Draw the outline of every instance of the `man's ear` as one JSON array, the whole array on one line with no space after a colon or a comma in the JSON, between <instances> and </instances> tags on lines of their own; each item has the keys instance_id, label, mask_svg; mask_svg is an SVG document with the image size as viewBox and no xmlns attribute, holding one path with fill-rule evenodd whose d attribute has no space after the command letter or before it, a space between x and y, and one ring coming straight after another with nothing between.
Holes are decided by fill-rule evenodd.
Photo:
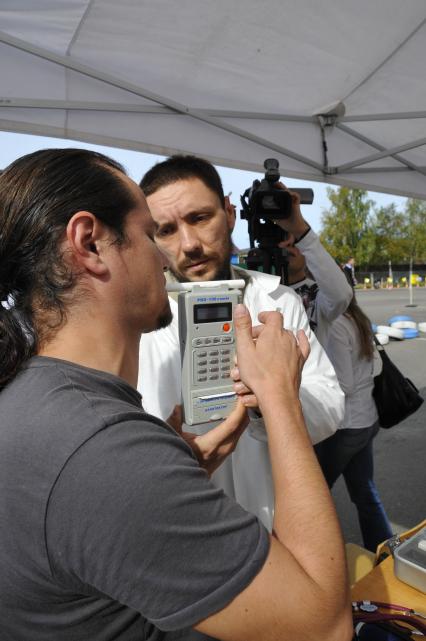
<instances>
[{"instance_id":1,"label":"man's ear","mask_svg":"<svg viewBox=\"0 0 426 641\"><path fill-rule=\"evenodd\" d=\"M232 233L233 230L235 225L236 219L236 208L230 201L229 196L225 196L225 212L227 217L228 225L229 228Z\"/></svg>"},{"instance_id":2,"label":"man's ear","mask_svg":"<svg viewBox=\"0 0 426 641\"><path fill-rule=\"evenodd\" d=\"M74 214L68 223L66 230L66 238L73 257L75 264L86 271L98 276L104 276L108 271L108 267L103 258L103 253L99 250L104 246L107 235L107 231L105 227L92 213L84 211L79 211Z\"/></svg>"}]
</instances>

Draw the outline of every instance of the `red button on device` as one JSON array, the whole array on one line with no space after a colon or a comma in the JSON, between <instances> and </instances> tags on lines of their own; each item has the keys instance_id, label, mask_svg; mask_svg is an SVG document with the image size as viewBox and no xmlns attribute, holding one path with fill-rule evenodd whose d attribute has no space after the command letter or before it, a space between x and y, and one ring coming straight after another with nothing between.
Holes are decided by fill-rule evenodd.
<instances>
[{"instance_id":1,"label":"red button on device","mask_svg":"<svg viewBox=\"0 0 426 641\"><path fill-rule=\"evenodd\" d=\"M228 323L224 323L222 328L224 332L229 332L231 329L231 325Z\"/></svg>"}]
</instances>

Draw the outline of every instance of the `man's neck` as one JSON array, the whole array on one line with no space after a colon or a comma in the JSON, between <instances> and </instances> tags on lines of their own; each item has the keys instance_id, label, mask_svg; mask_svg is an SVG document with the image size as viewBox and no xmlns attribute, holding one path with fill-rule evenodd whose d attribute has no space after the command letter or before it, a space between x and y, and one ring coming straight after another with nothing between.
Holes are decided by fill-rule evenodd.
<instances>
[{"instance_id":1,"label":"man's neck","mask_svg":"<svg viewBox=\"0 0 426 641\"><path fill-rule=\"evenodd\" d=\"M306 279L306 275L304 270L300 270L299 272L293 274L289 274L288 277L288 286L292 286Z\"/></svg>"},{"instance_id":2,"label":"man's neck","mask_svg":"<svg viewBox=\"0 0 426 641\"><path fill-rule=\"evenodd\" d=\"M137 384L139 357L139 345L140 335L135 331L133 337L128 331L124 332L120 323L115 322L108 317L106 321L102 320L103 316L99 313L96 318L85 317L67 319L66 323L47 344L42 346L37 355L47 356L69 361L83 366L113 374L123 379L135 388Z\"/></svg>"}]
</instances>

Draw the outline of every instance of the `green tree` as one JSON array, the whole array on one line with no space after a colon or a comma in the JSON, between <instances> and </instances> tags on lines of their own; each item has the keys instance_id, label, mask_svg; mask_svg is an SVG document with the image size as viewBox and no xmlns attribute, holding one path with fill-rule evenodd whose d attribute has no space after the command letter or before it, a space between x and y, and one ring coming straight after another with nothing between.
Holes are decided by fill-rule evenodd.
<instances>
[{"instance_id":1,"label":"green tree","mask_svg":"<svg viewBox=\"0 0 426 641\"><path fill-rule=\"evenodd\" d=\"M328 188L327 193L330 200L330 207L322 213L322 223L321 240L331 255L341 262L345 262L352 255L360 268L386 263L390 260L394 263L407 263L412 259L414 263L426 262L426 201L407 199L404 211L399 211L394 203L385 207L375 208L375 203L369 199L366 190L341 187L336 190Z\"/></svg>"},{"instance_id":2,"label":"green tree","mask_svg":"<svg viewBox=\"0 0 426 641\"><path fill-rule=\"evenodd\" d=\"M372 227L376 240L376 248L373 262L377 264L386 262L390 260L395 263L408 263L411 259L415 262L426 262L426 203L415 199L407 199L405 207L403 212L397 210L395 204L380 208L376 211L372 221Z\"/></svg>"},{"instance_id":3,"label":"green tree","mask_svg":"<svg viewBox=\"0 0 426 641\"><path fill-rule=\"evenodd\" d=\"M322 215L322 230L320 236L322 242L331 255L341 262L345 262L349 257L353 257L360 266L366 265L371 262L375 252L375 244L374 231L371 225L371 221L373 201L368 198L367 191L360 189L352 189L345 187L341 187L336 190L328 188L327 193L331 204L329 209L325 210Z\"/></svg>"},{"instance_id":4,"label":"green tree","mask_svg":"<svg viewBox=\"0 0 426 641\"><path fill-rule=\"evenodd\" d=\"M410 198L407 201L404 216L405 221L404 232L404 240L406 260L412 259L415 262L426 262L426 202Z\"/></svg>"},{"instance_id":5,"label":"green tree","mask_svg":"<svg viewBox=\"0 0 426 641\"><path fill-rule=\"evenodd\" d=\"M393 203L387 206L377 209L371 221L371 229L375 239L375 248L373 257L371 262L374 264L382 264L386 263L390 260L395 263L403 262L407 260L406 233L406 223L404 214L396 209L396 205Z\"/></svg>"}]
</instances>

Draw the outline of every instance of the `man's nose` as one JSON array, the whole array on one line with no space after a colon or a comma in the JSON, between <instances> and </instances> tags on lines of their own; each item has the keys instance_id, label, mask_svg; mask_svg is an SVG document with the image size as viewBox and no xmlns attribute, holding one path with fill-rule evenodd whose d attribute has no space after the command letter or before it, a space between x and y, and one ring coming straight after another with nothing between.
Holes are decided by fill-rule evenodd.
<instances>
[{"instance_id":1,"label":"man's nose","mask_svg":"<svg viewBox=\"0 0 426 641\"><path fill-rule=\"evenodd\" d=\"M198 236L193 228L185 225L181 227L180 232L181 248L184 253L191 253L200 248L200 242Z\"/></svg>"}]
</instances>

